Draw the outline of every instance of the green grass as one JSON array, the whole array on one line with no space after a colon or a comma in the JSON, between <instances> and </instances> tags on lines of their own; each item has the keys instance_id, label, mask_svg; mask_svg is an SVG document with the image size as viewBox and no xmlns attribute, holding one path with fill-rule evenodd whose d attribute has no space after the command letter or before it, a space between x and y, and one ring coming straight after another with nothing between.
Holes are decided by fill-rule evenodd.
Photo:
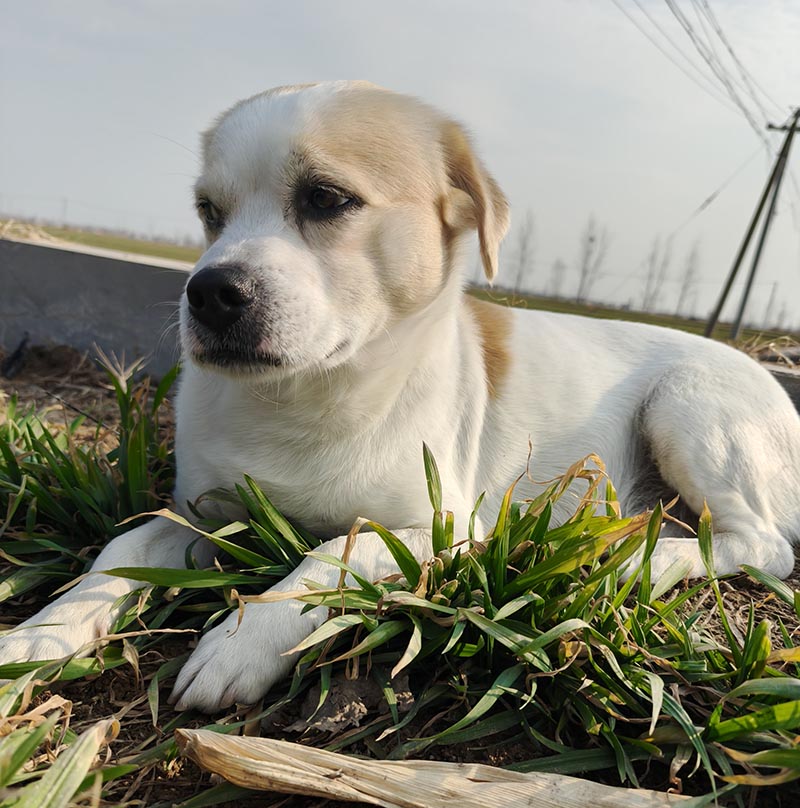
<instances>
[{"instance_id":1,"label":"green grass","mask_svg":"<svg viewBox=\"0 0 800 808\"><path fill-rule=\"evenodd\" d=\"M624 309L596 303L578 303L568 299L547 297L539 295L518 294L475 288L471 292L477 297L511 306L607 319L611 319L645 323L677 329L691 333L704 334L705 320L694 318L686 318L665 314L644 312L630 309ZM787 332L743 328L739 336L739 341L745 342L755 340L765 341L786 338ZM730 323L717 323L713 333L713 338L724 341L729 339Z\"/></svg>"},{"instance_id":2,"label":"green grass","mask_svg":"<svg viewBox=\"0 0 800 808\"><path fill-rule=\"evenodd\" d=\"M202 255L203 249L195 247L185 246L158 241L152 241L119 235L72 228L54 227L45 226L40 228L53 237L77 244L100 248L194 263Z\"/></svg>"},{"instance_id":3,"label":"green grass","mask_svg":"<svg viewBox=\"0 0 800 808\"><path fill-rule=\"evenodd\" d=\"M672 589L684 571L674 568L658 581L651 580L649 562L662 518L661 510L623 518L597 458L579 461L534 501L517 503L510 488L499 514L481 514L495 523L489 536L454 536L452 515L443 511L435 458L421 449L420 474L426 473L431 501L435 556L421 563L386 529L372 523L404 574L375 582L355 577L353 585L305 594L306 603L330 607L331 619L298 647L303 655L292 678L268 696L262 714L274 714L319 685L321 703L344 672L377 682L387 705L336 736L312 732L304 741L336 750L393 759L422 755L460 755L465 748L518 750L513 768L575 774L598 772L608 781L634 785L669 767L698 793L744 795L747 785L772 785L800 778L800 648L794 648L791 628L777 625L783 648L771 647L769 625L752 606L744 632L732 629L717 581L702 581L687 589ZM319 544L314 537L283 519L254 481L246 477L235 492L213 492L210 497L237 498L249 516L236 524L202 521L199 527L224 551L225 565L207 570L127 569L118 572L143 581L143 589L113 629L126 635L91 658L0 666L0 677L13 680L0 689L0 790L0 806L68 805L75 794L101 793L109 806L118 804L135 775L167 773L177 762L170 731L198 719L165 708L163 696L185 656L165 649L172 632L205 629L294 569ZM54 436L33 415L10 406L0 430L0 600L10 607L41 605L56 587L88 568L87 544L97 546L120 530L121 519L158 506L172 485L172 448L157 426L172 377L154 389L147 382L133 383L125 368L109 369L121 417L119 448L106 455L94 444L77 444L71 436L79 422ZM69 721L69 707L52 694L70 680L89 680L114 668L129 668L148 682L135 688L156 728L146 740L127 741L126 715L118 728L109 713ZM773 590L800 618L800 593L754 569L751 576ZM226 784L198 796L208 806L247 795ZM575 498L575 513L564 525L551 524L553 504L565 497ZM395 689L402 673L415 698L408 712L401 711ZM710 565L711 514L703 514L698 538ZM620 580L620 569L639 553L640 582ZM116 754L97 763L95 754L117 730ZM218 731L240 731L241 721L209 725ZM707 610L716 610L718 631L707 629ZM348 560L316 556L346 571ZM607 502L605 515L596 514L597 498Z\"/></svg>"}]
</instances>

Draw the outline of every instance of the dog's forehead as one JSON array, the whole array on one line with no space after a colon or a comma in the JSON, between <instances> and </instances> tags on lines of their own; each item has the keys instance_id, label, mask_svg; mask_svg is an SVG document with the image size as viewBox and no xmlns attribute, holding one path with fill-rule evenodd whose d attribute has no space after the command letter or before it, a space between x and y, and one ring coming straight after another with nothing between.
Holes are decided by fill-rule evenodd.
<instances>
[{"instance_id":1,"label":"dog's forehead","mask_svg":"<svg viewBox=\"0 0 800 808\"><path fill-rule=\"evenodd\" d=\"M336 82L277 88L242 101L226 112L203 137L204 174L245 177L254 185L282 176L290 162L297 163L299 158L323 174L326 169L356 185L386 192L418 194L425 190L437 190L445 179L440 140L443 118L437 111L414 98L394 93L364 82Z\"/></svg>"}]
</instances>

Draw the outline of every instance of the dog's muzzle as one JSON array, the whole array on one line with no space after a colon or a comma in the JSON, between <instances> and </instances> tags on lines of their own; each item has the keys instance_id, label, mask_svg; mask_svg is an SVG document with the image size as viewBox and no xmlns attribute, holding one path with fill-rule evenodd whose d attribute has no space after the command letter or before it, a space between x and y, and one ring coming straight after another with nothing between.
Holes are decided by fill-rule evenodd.
<instances>
[{"instance_id":1,"label":"dog's muzzle","mask_svg":"<svg viewBox=\"0 0 800 808\"><path fill-rule=\"evenodd\" d=\"M195 274L188 282L186 289L189 312L194 319L216 334L221 335L238 322L257 299L256 284L251 274L246 272L241 267L231 265L207 266Z\"/></svg>"}]
</instances>

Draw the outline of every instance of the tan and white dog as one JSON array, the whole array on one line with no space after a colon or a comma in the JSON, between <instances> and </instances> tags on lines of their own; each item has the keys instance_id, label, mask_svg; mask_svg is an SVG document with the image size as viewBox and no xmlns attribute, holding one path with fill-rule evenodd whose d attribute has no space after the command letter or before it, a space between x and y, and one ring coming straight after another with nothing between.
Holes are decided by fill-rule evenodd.
<instances>
[{"instance_id":1,"label":"tan and white dog","mask_svg":"<svg viewBox=\"0 0 800 808\"><path fill-rule=\"evenodd\" d=\"M331 540L323 550L337 555L355 518L366 515L395 530L420 559L431 554L429 505L421 458L423 440L431 446L442 475L445 506L456 514L456 531L462 535L477 495L487 492L483 513L494 516L505 488L526 468L530 440L532 475L547 480L592 451L603 457L627 512L676 494L695 515L707 500L715 521L714 550L718 574L734 572L744 561L785 578L795 564L791 542L800 538L800 419L780 386L753 361L726 346L675 331L642 325L503 308L465 297L460 253L466 235L477 229L486 275L495 278L499 245L509 224L508 204L456 123L417 100L360 82L276 88L235 105L205 134L203 171L196 185L197 207L210 243L188 282L181 305L184 364L177 400L177 507L216 487L233 488L245 472L253 476L285 514ZM196 534L161 517L114 539L100 554L89 576L0 642L0 661L58 658L103 635L136 582L103 575L101 571L120 566L180 566ZM299 602L247 605L240 628L235 614L205 635L180 674L173 694L179 708L194 707L209 711L256 700L289 671L293 660L282 655L323 621L323 609L302 614ZM696 542L666 525L654 555L656 575L678 558L693 577L704 574ZM371 579L394 571L393 562L376 535L360 535L350 562ZM307 579L334 586L339 571L309 558L276 589L293 590ZM212 549L194 547L200 564L210 563ZM533 494L533 482L523 482L520 496Z\"/></svg>"}]
</instances>

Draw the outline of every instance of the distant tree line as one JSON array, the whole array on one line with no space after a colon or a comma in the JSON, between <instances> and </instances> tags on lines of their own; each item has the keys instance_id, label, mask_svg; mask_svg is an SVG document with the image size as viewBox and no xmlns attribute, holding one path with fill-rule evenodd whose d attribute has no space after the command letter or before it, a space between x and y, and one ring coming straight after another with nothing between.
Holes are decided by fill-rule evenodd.
<instances>
[{"instance_id":1,"label":"distant tree line","mask_svg":"<svg viewBox=\"0 0 800 808\"><path fill-rule=\"evenodd\" d=\"M537 264L535 218L529 208L514 230L511 240L504 249L501 272L496 284L499 290L517 295L534 294L586 303L595 299L598 283L604 276L611 241L608 230L593 214L589 216L579 235L578 249L572 263L559 256L550 264L549 271ZM628 275L623 275L620 283L627 299L615 305L651 313L658 312L691 319L704 315L698 312L698 296L701 274L700 242L695 241L678 264L672 238L658 235L653 240L640 265ZM788 328L788 306L784 300L779 307L778 286L775 282L761 318L754 310L749 317L755 327Z\"/></svg>"}]
</instances>

